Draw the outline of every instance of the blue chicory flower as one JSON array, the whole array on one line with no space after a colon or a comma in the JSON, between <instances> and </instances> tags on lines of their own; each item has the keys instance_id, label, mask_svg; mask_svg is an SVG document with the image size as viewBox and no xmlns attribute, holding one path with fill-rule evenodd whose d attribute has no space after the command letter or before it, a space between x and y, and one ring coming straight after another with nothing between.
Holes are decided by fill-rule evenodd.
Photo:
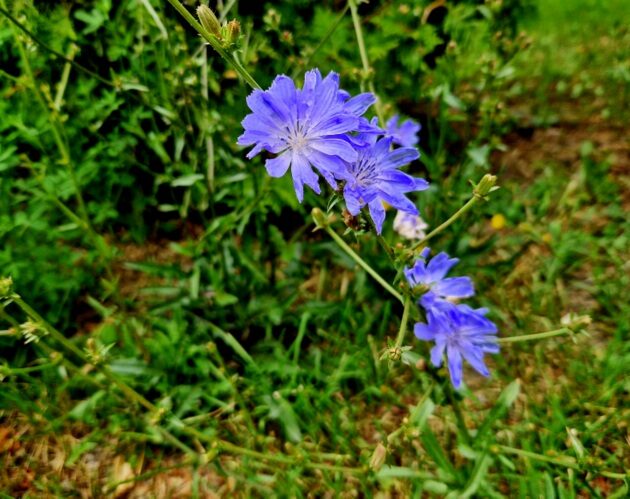
<instances>
[{"instance_id":1,"label":"blue chicory flower","mask_svg":"<svg viewBox=\"0 0 630 499\"><path fill-rule=\"evenodd\" d=\"M419 323L415 324L414 331L416 337L422 340L435 342L435 346L430 350L431 364L439 368L442 364L445 352L452 385L456 388L461 388L463 373L463 358L467 361L475 370L484 376L490 376L483 359L485 353L499 353L499 348L496 335L498 330L495 324L485 317L487 309L479 309L475 310L465 305L457 305L446 302L437 308L432 308L427 311L427 324Z\"/></svg>"},{"instance_id":2,"label":"blue chicory flower","mask_svg":"<svg viewBox=\"0 0 630 499\"><path fill-rule=\"evenodd\" d=\"M383 201L400 210L415 215L419 214L416 206L406 197L405 193L426 190L429 184L425 179L415 178L399 170L399 168L418 158L420 153L414 148L405 148L391 149L392 138L377 139L376 135L362 134L358 138L366 142L365 146L357 147L358 155L356 161L348 162L346 181L343 193L348 211L355 216L359 213L362 207L367 205L372 219L380 235L385 217Z\"/></svg>"},{"instance_id":3,"label":"blue chicory flower","mask_svg":"<svg viewBox=\"0 0 630 499\"><path fill-rule=\"evenodd\" d=\"M319 180L314 168L324 177L333 188L338 188L335 179L345 178L346 162L355 162L358 155L347 134L354 132L374 132L374 128L361 116L376 99L370 92L351 97L339 88L339 76L332 71L323 79L318 69L306 72L303 88L297 89L292 79L283 75L277 76L268 90L255 90L247 97L247 103L252 112L243 121L244 132L238 139L238 145L255 146L246 156L250 159L264 150L278 155L266 161L265 165L270 177L282 177L290 168L298 201L303 201L304 184L320 194Z\"/></svg>"},{"instance_id":4,"label":"blue chicory flower","mask_svg":"<svg viewBox=\"0 0 630 499\"><path fill-rule=\"evenodd\" d=\"M451 268L460 260L456 258L451 258L443 251L429 260L430 248L425 248L421 253L420 257L411 268L405 268L404 273L407 280L412 287L422 287L426 290L422 296L420 302L427 310L447 300L470 297L474 295L474 286L472 280L468 277L445 277Z\"/></svg>"},{"instance_id":5,"label":"blue chicory flower","mask_svg":"<svg viewBox=\"0 0 630 499\"><path fill-rule=\"evenodd\" d=\"M419 143L418 133L421 129L421 125L410 119L407 120L398 125L399 117L398 115L394 115L386 124L386 136L393 138L393 143L405 147L414 147Z\"/></svg>"}]
</instances>

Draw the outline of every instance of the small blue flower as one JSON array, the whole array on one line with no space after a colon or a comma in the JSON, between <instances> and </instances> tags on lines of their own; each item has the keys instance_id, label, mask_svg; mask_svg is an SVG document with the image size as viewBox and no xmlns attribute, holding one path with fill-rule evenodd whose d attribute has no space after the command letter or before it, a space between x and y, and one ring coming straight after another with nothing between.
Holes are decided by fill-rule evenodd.
<instances>
[{"instance_id":1,"label":"small blue flower","mask_svg":"<svg viewBox=\"0 0 630 499\"><path fill-rule=\"evenodd\" d=\"M452 383L455 388L460 388L462 382L463 358L478 372L484 376L490 376L483 359L485 353L499 353L499 348L496 335L498 330L495 324L485 317L487 309L479 309L475 310L465 305L457 305L446 302L438 308L429 309L427 313L427 324L419 323L415 324L414 331L417 338L427 341L434 341L435 345L430 352L431 362L435 367L440 367L443 361L444 353L446 353L448 369Z\"/></svg>"},{"instance_id":2,"label":"small blue flower","mask_svg":"<svg viewBox=\"0 0 630 499\"><path fill-rule=\"evenodd\" d=\"M420 303L428 310L446 300L470 297L474 295L474 286L470 277L445 277L451 268L460 260L456 258L451 258L443 251L429 260L430 248L425 248L412 268L405 268L404 273L407 280L412 287L422 286L426 291L422 296Z\"/></svg>"},{"instance_id":3,"label":"small blue flower","mask_svg":"<svg viewBox=\"0 0 630 499\"><path fill-rule=\"evenodd\" d=\"M332 72L323 79L318 69L306 72L303 88L298 90L291 78L283 75L277 76L268 90L255 90L247 97L247 103L252 112L243 121L244 132L238 139L238 145L255 146L246 156L250 159L264 150L278 155L264 163L271 177L282 177L290 168L298 201L303 201L303 186L307 185L316 192L320 193L319 180L314 168L324 177L333 188L337 187L335 179L344 178L346 170L345 162L354 162L358 155L347 134L353 132L371 132L374 128L361 116L375 100L374 94L366 93L350 98L349 94L339 89L339 76Z\"/></svg>"},{"instance_id":4,"label":"small blue flower","mask_svg":"<svg viewBox=\"0 0 630 499\"><path fill-rule=\"evenodd\" d=\"M385 211L383 201L402 211L416 215L418 211L415 205L406 197L405 193L427 189L429 184L426 180L412 177L398 169L418 158L420 153L414 148L402 148L391 150L392 138L377 139L376 135L362 134L358 138L365 141L367 145L357 148L358 154L356 161L347 163L347 171L346 182L343 193L348 210L351 214L356 216L364 205L368 205L369 213L380 235L385 217Z\"/></svg>"},{"instance_id":5,"label":"small blue flower","mask_svg":"<svg viewBox=\"0 0 630 499\"><path fill-rule=\"evenodd\" d=\"M418 137L418 133L421 129L421 125L410 119L407 120L398 125L399 117L398 115L394 115L386 124L386 136L392 137L394 144L395 144L405 147L413 147L417 145L419 141Z\"/></svg>"}]
</instances>

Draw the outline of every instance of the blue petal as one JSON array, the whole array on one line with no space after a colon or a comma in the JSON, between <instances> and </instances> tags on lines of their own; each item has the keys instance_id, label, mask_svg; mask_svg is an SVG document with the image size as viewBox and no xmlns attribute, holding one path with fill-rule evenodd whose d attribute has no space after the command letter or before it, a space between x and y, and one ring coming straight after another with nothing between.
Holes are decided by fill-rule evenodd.
<instances>
[{"instance_id":1,"label":"blue petal","mask_svg":"<svg viewBox=\"0 0 630 499\"><path fill-rule=\"evenodd\" d=\"M422 191L428 189L430 185L428 181L422 178L418 178L414 177L415 183L415 185L413 191Z\"/></svg>"},{"instance_id":2,"label":"blue petal","mask_svg":"<svg viewBox=\"0 0 630 499\"><path fill-rule=\"evenodd\" d=\"M426 324L420 323L416 323L414 326L414 335L419 339L426 341L433 341L436 336L436 332L430 327Z\"/></svg>"},{"instance_id":3,"label":"blue petal","mask_svg":"<svg viewBox=\"0 0 630 499\"><path fill-rule=\"evenodd\" d=\"M247 104L254 114L255 118L279 130L284 127L284 120L264 98L266 92L256 89L246 99Z\"/></svg>"},{"instance_id":4,"label":"blue petal","mask_svg":"<svg viewBox=\"0 0 630 499\"><path fill-rule=\"evenodd\" d=\"M350 112L359 116L364 114L370 106L376 102L376 97L371 93L362 93L352 98L345 103L345 108Z\"/></svg>"},{"instance_id":5,"label":"blue petal","mask_svg":"<svg viewBox=\"0 0 630 499\"><path fill-rule=\"evenodd\" d=\"M488 377L490 374L483 360L483 353L477 348L473 346L469 346L461 349L461 353L469 364L478 372L482 375Z\"/></svg>"},{"instance_id":6,"label":"blue petal","mask_svg":"<svg viewBox=\"0 0 630 499\"><path fill-rule=\"evenodd\" d=\"M349 176L346 163L343 160L336 156L331 156L320 152L314 149L310 148L305 154L305 155L312 164L324 175L328 175L332 179L332 182L327 178L332 187L336 189L336 184L333 179L345 180L349 179Z\"/></svg>"},{"instance_id":7,"label":"blue petal","mask_svg":"<svg viewBox=\"0 0 630 499\"><path fill-rule=\"evenodd\" d=\"M394 168L398 168L403 166L419 158L419 153L416 148L412 148L405 147L403 148L396 149L389 154L387 156L384 160L381 165L385 169Z\"/></svg>"},{"instance_id":8,"label":"blue petal","mask_svg":"<svg viewBox=\"0 0 630 499\"><path fill-rule=\"evenodd\" d=\"M355 130L359 119L351 115L347 115L336 113L329 113L329 115L324 117L323 121L313 125L308 129L308 138L316 138L342 134Z\"/></svg>"},{"instance_id":9,"label":"blue petal","mask_svg":"<svg viewBox=\"0 0 630 499\"><path fill-rule=\"evenodd\" d=\"M301 155L293 153L291 164L292 163L291 171L297 197L300 203L303 201L303 186L306 185L310 187L319 195L321 191L318 182L318 178L312 169L308 161Z\"/></svg>"},{"instance_id":10,"label":"blue petal","mask_svg":"<svg viewBox=\"0 0 630 499\"><path fill-rule=\"evenodd\" d=\"M357 152L349 143L343 140L334 138L326 138L324 139L312 140L308 143L310 147L324 154L332 156L337 156L348 162L356 161L357 157Z\"/></svg>"},{"instance_id":11,"label":"blue petal","mask_svg":"<svg viewBox=\"0 0 630 499\"><path fill-rule=\"evenodd\" d=\"M461 354L458 349L453 347L449 345L447 348L448 368L452 383L455 388L458 389L461 387L463 372L463 366Z\"/></svg>"},{"instance_id":12,"label":"blue petal","mask_svg":"<svg viewBox=\"0 0 630 499\"><path fill-rule=\"evenodd\" d=\"M364 203L362 203L359 193L348 185L344 189L344 197L348 211L354 216L359 214Z\"/></svg>"},{"instance_id":13,"label":"blue petal","mask_svg":"<svg viewBox=\"0 0 630 499\"><path fill-rule=\"evenodd\" d=\"M450 258L446 253L442 252L432 258L428 263L427 269L432 281L436 282L442 279L449 271L459 260L456 258Z\"/></svg>"},{"instance_id":14,"label":"blue petal","mask_svg":"<svg viewBox=\"0 0 630 499\"><path fill-rule=\"evenodd\" d=\"M436 367L440 367L442 364L444 352L446 345L446 343L442 341L436 343L436 345L431 349L430 354L431 363Z\"/></svg>"},{"instance_id":15,"label":"blue petal","mask_svg":"<svg viewBox=\"0 0 630 499\"><path fill-rule=\"evenodd\" d=\"M472 280L468 277L454 277L450 278L446 278L436 283L432 288L435 293L441 296L449 298L466 298L474 295L474 286Z\"/></svg>"},{"instance_id":16,"label":"blue petal","mask_svg":"<svg viewBox=\"0 0 630 499\"><path fill-rule=\"evenodd\" d=\"M395 188L400 191L409 192L414 190L416 185L415 179L409 175L403 172L396 169L389 169L380 172L378 177L381 181L394 184L397 184Z\"/></svg>"},{"instance_id":17,"label":"blue petal","mask_svg":"<svg viewBox=\"0 0 630 499\"><path fill-rule=\"evenodd\" d=\"M392 206L402 211L415 215L419 213L415 205L406 197L401 193L392 188L393 186L385 184L379 184L382 199Z\"/></svg>"},{"instance_id":18,"label":"blue petal","mask_svg":"<svg viewBox=\"0 0 630 499\"><path fill-rule=\"evenodd\" d=\"M288 151L273 159L268 159L265 164L267 171L271 177L282 177L287 171L291 163L291 153Z\"/></svg>"},{"instance_id":19,"label":"blue petal","mask_svg":"<svg viewBox=\"0 0 630 499\"><path fill-rule=\"evenodd\" d=\"M382 231L382 227L385 217L385 210L380 200L376 199L368 204L370 214L376 228L378 234L380 235Z\"/></svg>"}]
</instances>

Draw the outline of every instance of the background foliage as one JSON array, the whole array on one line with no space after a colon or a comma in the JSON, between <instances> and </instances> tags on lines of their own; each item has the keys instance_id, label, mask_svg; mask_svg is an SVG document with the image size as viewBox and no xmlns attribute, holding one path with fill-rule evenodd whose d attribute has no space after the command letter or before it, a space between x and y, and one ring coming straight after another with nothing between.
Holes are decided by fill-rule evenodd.
<instances>
[{"instance_id":1,"label":"background foliage","mask_svg":"<svg viewBox=\"0 0 630 499\"><path fill-rule=\"evenodd\" d=\"M248 89L183 22L168 3L144 0L0 1L0 169L0 274L12 277L21 296L82 349L105 357L109 367L145 396L209 436L217 436L265 453L313 451L334 463L366 466L379 442L387 446L386 467L361 475L291 466L268 468L252 457L224 454L208 463L186 466L186 452L164 440L143 410L129 405L95 372L74 373L57 365L31 373L28 369L50 355L44 339L26 346L12 335L0 335L0 469L0 483L8 495L114 491L118 482L139 475L133 493L165 487L203 495L205 490L298 496L322 491L501 495L530 497L623 496L629 489L618 474L629 467L627 421L630 309L623 297L628 287L628 103L630 83L630 10L624 1L373 1L360 7L374 82L388 116L397 111L422 123L422 159L409 169L433 184L414 199L433 228L469 199L470 184L488 171L498 175L502 190L431 244L461 258L460 273L473 276L479 289L476 305L489 307L504 337L555 329L568 312L593 317L587 336L505 345L489 382L473 376L464 397L452 393L421 360L416 366L388 366L378 360L387 338L395 336L401 310L321 232L313 233L309 210L326 202L310 194L300 206L287 179L268 179L259 158L249 163L236 145ZM227 18L237 17L243 25L241 60L264 87L280 72L298 77L311 67L341 72L343 88L356 93L361 85L360 61L353 27L343 2L297 0L282 2L223 2L216 9ZM361 235L347 239L384 275L394 278L376 242ZM456 429L452 398L459 400L469 434ZM414 342L414 351L427 359L427 346ZM386 238L396 243L398 236L387 225ZM9 12L31 35L7 20Z\"/></svg>"}]
</instances>

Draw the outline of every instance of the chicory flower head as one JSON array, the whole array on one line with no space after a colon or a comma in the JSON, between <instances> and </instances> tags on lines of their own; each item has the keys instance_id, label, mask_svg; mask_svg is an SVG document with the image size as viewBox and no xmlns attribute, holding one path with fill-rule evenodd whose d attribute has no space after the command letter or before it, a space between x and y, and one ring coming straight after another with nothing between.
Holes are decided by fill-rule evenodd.
<instances>
[{"instance_id":1,"label":"chicory flower head","mask_svg":"<svg viewBox=\"0 0 630 499\"><path fill-rule=\"evenodd\" d=\"M318 69L306 72L302 89L297 88L291 78L283 75L277 76L268 90L255 90L247 97L247 103L252 112L243 121L244 132L238 139L238 145L255 146L246 156L252 158L264 150L278 155L267 160L265 165L270 177L282 177L290 168L298 201L302 202L304 184L320 194L318 175L313 171L314 167L333 188L337 187L335 179L343 178L346 170L345 162L355 162L358 154L348 138L348 133L359 131L368 132L371 128L366 120L359 118L375 100L374 95L369 93L360 94L352 98L339 88L339 76L332 71L323 79Z\"/></svg>"},{"instance_id":2,"label":"chicory flower head","mask_svg":"<svg viewBox=\"0 0 630 499\"><path fill-rule=\"evenodd\" d=\"M372 219L380 235L385 217L383 201L400 210L415 215L419 214L416 206L406 197L405 193L426 190L429 184L426 180L419 178L414 178L398 169L403 166L418 158L420 153L414 148L405 148L391 149L392 139L388 138L377 139L376 135L361 134L360 138L366 142L365 146L357 148L358 156L356 160L347 163L347 171L346 182L343 193L348 211L353 215L357 216L362 207L367 205Z\"/></svg>"},{"instance_id":3,"label":"chicory flower head","mask_svg":"<svg viewBox=\"0 0 630 499\"><path fill-rule=\"evenodd\" d=\"M398 125L399 117L398 115L394 115L386 124L386 136L393 138L393 143L405 147L414 147L419 143L418 133L421 129L421 125L410 119L407 120Z\"/></svg>"},{"instance_id":4,"label":"chicory flower head","mask_svg":"<svg viewBox=\"0 0 630 499\"><path fill-rule=\"evenodd\" d=\"M490 376L483 359L485 353L499 353L499 348L496 335L497 331L496 325L485 317L487 309L479 309L475 310L465 305L457 305L446 302L437 308L432 308L427 311L427 324L419 323L415 324L414 330L415 336L422 340L435 342L435 346L431 350L430 355L432 364L438 368L442 365L444 353L446 353L448 369L452 383L455 388L461 388L463 373L463 358L467 361L475 370L484 376Z\"/></svg>"},{"instance_id":5,"label":"chicory flower head","mask_svg":"<svg viewBox=\"0 0 630 499\"><path fill-rule=\"evenodd\" d=\"M472 280L468 277L446 277L451 268L460 260L456 258L451 258L443 251L429 260L430 248L425 248L421 253L420 257L411 268L405 268L404 273L407 280L412 287L420 287L425 290L421 298L421 304L428 309L445 301L451 299L466 298L474 295L474 286Z\"/></svg>"},{"instance_id":6,"label":"chicory flower head","mask_svg":"<svg viewBox=\"0 0 630 499\"><path fill-rule=\"evenodd\" d=\"M395 231L403 237L412 240L420 240L427 236L426 235L425 231L429 226L419 215L415 215L399 210L395 217L393 226Z\"/></svg>"}]
</instances>

